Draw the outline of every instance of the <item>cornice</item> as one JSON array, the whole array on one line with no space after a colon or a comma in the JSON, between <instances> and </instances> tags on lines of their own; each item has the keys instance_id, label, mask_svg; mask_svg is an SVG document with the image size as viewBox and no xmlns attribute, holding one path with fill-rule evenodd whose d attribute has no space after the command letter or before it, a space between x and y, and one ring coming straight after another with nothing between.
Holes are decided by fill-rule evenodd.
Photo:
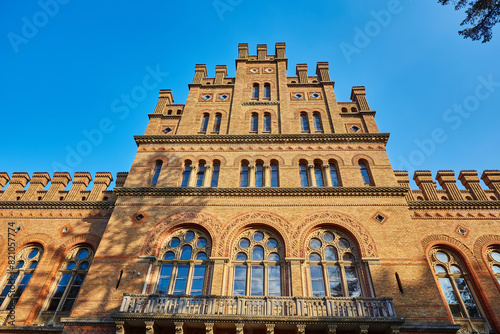
<instances>
[{"instance_id":1,"label":"cornice","mask_svg":"<svg viewBox=\"0 0 500 334\"><path fill-rule=\"evenodd\" d=\"M65 318L61 318L61 323L62 323L67 326L90 326L88 325L97 326L115 326L115 322L114 319L108 318L99 319L83 318L75 318L67 317Z\"/></svg>"},{"instance_id":2,"label":"cornice","mask_svg":"<svg viewBox=\"0 0 500 334\"><path fill-rule=\"evenodd\" d=\"M133 188L115 187L114 191L117 196L122 197L172 197L195 196L242 196L246 197L267 196L368 196L385 197L389 196L404 197L408 189L401 187L318 187L296 188L208 188L186 187L181 188L175 187L166 187L162 188L144 187Z\"/></svg>"},{"instance_id":3,"label":"cornice","mask_svg":"<svg viewBox=\"0 0 500 334\"><path fill-rule=\"evenodd\" d=\"M281 103L278 101L249 101L245 102L240 103L245 106L250 105L278 105Z\"/></svg>"},{"instance_id":4,"label":"cornice","mask_svg":"<svg viewBox=\"0 0 500 334\"><path fill-rule=\"evenodd\" d=\"M261 143L278 144L283 143L287 144L296 143L337 143L341 142L348 143L381 143L386 144L390 135L389 133L358 133L354 134L350 133L335 133L331 134L257 134L235 135L177 135L173 136L157 135L135 135L134 138L138 146L142 144L194 144L192 143L215 144Z\"/></svg>"},{"instance_id":5,"label":"cornice","mask_svg":"<svg viewBox=\"0 0 500 334\"><path fill-rule=\"evenodd\" d=\"M42 332L47 333L62 333L63 331L63 327L59 327L33 326L0 326L0 333L4 332L9 333L38 333Z\"/></svg>"},{"instance_id":6,"label":"cornice","mask_svg":"<svg viewBox=\"0 0 500 334\"><path fill-rule=\"evenodd\" d=\"M340 113L341 117L344 118L348 118L352 117L356 118L357 117L366 115L367 116L375 116L376 112L377 111L361 111L354 113L348 112L350 113Z\"/></svg>"},{"instance_id":7,"label":"cornice","mask_svg":"<svg viewBox=\"0 0 500 334\"><path fill-rule=\"evenodd\" d=\"M172 119L180 119L182 115L165 115L161 113L151 113L149 114L148 115L149 119L155 118Z\"/></svg>"},{"instance_id":8,"label":"cornice","mask_svg":"<svg viewBox=\"0 0 500 334\"><path fill-rule=\"evenodd\" d=\"M404 323L400 329L400 331L408 332L425 333L433 332L442 333L456 333L462 327L458 324L418 324Z\"/></svg>"},{"instance_id":9,"label":"cornice","mask_svg":"<svg viewBox=\"0 0 500 334\"><path fill-rule=\"evenodd\" d=\"M202 89L222 88L234 88L235 83L219 84L215 85L217 84L211 85L213 84L208 85L198 84L193 83L189 83L188 86L189 88L194 87L198 87ZM203 80L210 79L214 79L212 78L206 78ZM228 77L224 79L233 79Z\"/></svg>"},{"instance_id":10,"label":"cornice","mask_svg":"<svg viewBox=\"0 0 500 334\"><path fill-rule=\"evenodd\" d=\"M0 201L0 209L67 209L72 209L70 210L79 209L85 210L92 209L113 209L116 202L108 201Z\"/></svg>"},{"instance_id":11,"label":"cornice","mask_svg":"<svg viewBox=\"0 0 500 334\"><path fill-rule=\"evenodd\" d=\"M408 208L411 210L442 210L459 209L463 210L492 209L500 210L500 201L408 201Z\"/></svg>"}]
</instances>

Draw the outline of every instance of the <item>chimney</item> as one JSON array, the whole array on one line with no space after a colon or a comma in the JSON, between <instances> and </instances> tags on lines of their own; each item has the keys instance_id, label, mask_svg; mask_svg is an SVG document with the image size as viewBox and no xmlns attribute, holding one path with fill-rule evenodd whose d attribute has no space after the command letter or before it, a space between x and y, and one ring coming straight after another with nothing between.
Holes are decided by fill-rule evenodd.
<instances>
[{"instance_id":1,"label":"chimney","mask_svg":"<svg viewBox=\"0 0 500 334\"><path fill-rule=\"evenodd\" d=\"M195 67L195 75L193 81L194 84L201 84L203 79L204 80L207 76L207 71L206 64L196 64Z\"/></svg>"},{"instance_id":2,"label":"chimney","mask_svg":"<svg viewBox=\"0 0 500 334\"><path fill-rule=\"evenodd\" d=\"M366 97L365 87L363 86L355 86L353 87L352 88L351 95L351 99L353 102L357 102L358 105L361 111L368 111L370 110Z\"/></svg>"},{"instance_id":3,"label":"chimney","mask_svg":"<svg viewBox=\"0 0 500 334\"><path fill-rule=\"evenodd\" d=\"M279 43L276 43L275 46L275 50L276 58L279 59L284 59L285 57L286 44L283 42Z\"/></svg>"},{"instance_id":4,"label":"chimney","mask_svg":"<svg viewBox=\"0 0 500 334\"><path fill-rule=\"evenodd\" d=\"M246 43L240 43L238 46L238 52L239 50L238 58L242 59L246 59L247 58L249 54L248 49L248 44Z\"/></svg>"},{"instance_id":5,"label":"chimney","mask_svg":"<svg viewBox=\"0 0 500 334\"><path fill-rule=\"evenodd\" d=\"M257 47L257 59L260 60L265 60L267 55L267 45L265 44L258 44Z\"/></svg>"},{"instance_id":6,"label":"chimney","mask_svg":"<svg viewBox=\"0 0 500 334\"><path fill-rule=\"evenodd\" d=\"M316 74L320 82L328 82L330 81L329 70L329 63L327 62L318 62L317 65L316 70Z\"/></svg>"}]
</instances>

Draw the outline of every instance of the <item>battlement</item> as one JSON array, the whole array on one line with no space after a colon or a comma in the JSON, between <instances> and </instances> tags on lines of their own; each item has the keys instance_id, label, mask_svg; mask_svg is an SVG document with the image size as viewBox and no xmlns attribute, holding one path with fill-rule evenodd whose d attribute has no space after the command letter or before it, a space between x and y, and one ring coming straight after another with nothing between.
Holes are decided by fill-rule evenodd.
<instances>
[{"instance_id":1,"label":"battlement","mask_svg":"<svg viewBox=\"0 0 500 334\"><path fill-rule=\"evenodd\" d=\"M105 172L97 172L93 179L89 172L76 172L72 179L70 174L66 172L54 172L52 178L45 172L36 172L30 177L28 173L22 172L13 173L10 177L6 172L0 172L0 189L6 187L3 191L0 190L0 201L87 201L91 202L100 201L116 201L116 197L112 190L107 189L110 184L113 180L111 173ZM129 173L117 173L116 180L116 187L122 187L128 174ZM93 187L87 190L88 185L93 180ZM72 186L67 190L65 188L71 180ZM43 189L51 182L48 189ZM27 186L27 190L22 190Z\"/></svg>"},{"instance_id":2,"label":"battlement","mask_svg":"<svg viewBox=\"0 0 500 334\"><path fill-rule=\"evenodd\" d=\"M465 170L460 172L458 179L466 189L459 189L457 183L457 179L454 171L448 170L442 170L438 171L435 178L432 177L431 171L423 170L417 170L414 174L413 179L416 183L419 190L414 190L410 188L410 181L407 171L394 171L399 186L406 188L410 190L406 196L407 201L495 201L500 200L500 170L485 170L479 179L478 172L473 170ZM481 187L481 180L482 180L487 188ZM442 189L437 189L438 182Z\"/></svg>"}]
</instances>

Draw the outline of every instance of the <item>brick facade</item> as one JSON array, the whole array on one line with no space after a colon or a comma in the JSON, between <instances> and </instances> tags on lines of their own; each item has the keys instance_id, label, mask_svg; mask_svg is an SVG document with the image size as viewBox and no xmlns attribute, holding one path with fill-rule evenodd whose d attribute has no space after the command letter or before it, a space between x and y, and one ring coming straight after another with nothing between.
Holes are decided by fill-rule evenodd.
<instances>
[{"instance_id":1,"label":"brick facade","mask_svg":"<svg viewBox=\"0 0 500 334\"><path fill-rule=\"evenodd\" d=\"M317 63L315 76L308 76L307 64L297 64L296 77L288 77L284 43L277 43L274 54L269 54L266 45L257 45L257 55L250 55L247 44L239 44L235 77L228 77L226 66L217 65L214 78L207 77L207 65L196 65L186 104L175 104L171 90L162 90L144 135L134 136L139 149L128 173L118 173L114 190L106 190L113 178L110 173L96 173L92 190L87 188L93 176L88 173L33 173L0 174L0 222L0 266L2 290L11 273L33 274L15 307L15 321L11 321L6 301L0 311L3 333L41 331L67 333L261 333L439 333L500 332L500 280L493 254L500 249L500 171L462 171L458 177L466 190L459 189L453 171L439 171L434 179L430 171L417 171L413 177L420 190L410 189L408 172L393 171L385 149L390 134L379 132L363 86L352 87L351 102L337 102L326 61ZM473 310L457 301L462 316L455 316L441 285L439 273L433 270L438 250L450 255L462 272L448 275L466 283L480 316L472 318ZM73 307L66 311L61 301L56 310L50 309L63 275L86 275ZM43 251L36 269L12 269L9 256L28 247L37 247ZM176 297L182 266L190 266L183 292L195 291L193 268L204 268L200 289L202 297ZM245 262L236 257L246 251L239 243L248 239L253 251L260 246L280 259L258 259L250 252ZM184 258L171 244L174 236L193 250L208 253L206 258ZM83 248L90 250L88 270L65 269ZM247 268L245 296L236 297L236 266ZM279 268L279 296L271 293L271 276L266 276L272 266ZM167 264L174 264L166 294L157 294ZM312 283L313 268L324 268L323 287ZM176 260L162 260L168 250L176 254ZM250 236L258 231L265 235L264 242ZM181 239L191 230L196 237L191 241ZM338 282L329 272L340 267ZM259 286L258 267L266 274ZM9 237L15 239L15 252L9 248ZM278 244L274 249L264 243L272 239ZM335 240L326 239L325 233L335 234ZM258 287L264 287L263 297L258 297ZM338 258L328 258L332 248ZM317 251L312 240L321 240ZM205 239L207 245L200 248L199 240ZM70 298L70 292L64 292L62 300ZM312 254L324 257L317 263ZM9 222L16 231L9 235ZM354 268L354 279L347 272Z\"/></svg>"}]
</instances>

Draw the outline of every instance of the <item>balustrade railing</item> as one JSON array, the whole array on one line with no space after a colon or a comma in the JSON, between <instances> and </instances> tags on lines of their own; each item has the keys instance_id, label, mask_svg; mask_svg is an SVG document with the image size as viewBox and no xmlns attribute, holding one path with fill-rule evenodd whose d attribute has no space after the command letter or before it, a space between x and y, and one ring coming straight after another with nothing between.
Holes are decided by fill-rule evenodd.
<instances>
[{"instance_id":1,"label":"balustrade railing","mask_svg":"<svg viewBox=\"0 0 500 334\"><path fill-rule=\"evenodd\" d=\"M125 293L123 299L120 312L127 313L158 314L214 315L266 316L285 317L299 316L310 317L373 317L377 318L396 317L395 312L391 298L373 298L357 297L353 298L343 297L276 297L272 296L260 297L238 296L202 296L146 294L131 294Z\"/></svg>"}]
</instances>

